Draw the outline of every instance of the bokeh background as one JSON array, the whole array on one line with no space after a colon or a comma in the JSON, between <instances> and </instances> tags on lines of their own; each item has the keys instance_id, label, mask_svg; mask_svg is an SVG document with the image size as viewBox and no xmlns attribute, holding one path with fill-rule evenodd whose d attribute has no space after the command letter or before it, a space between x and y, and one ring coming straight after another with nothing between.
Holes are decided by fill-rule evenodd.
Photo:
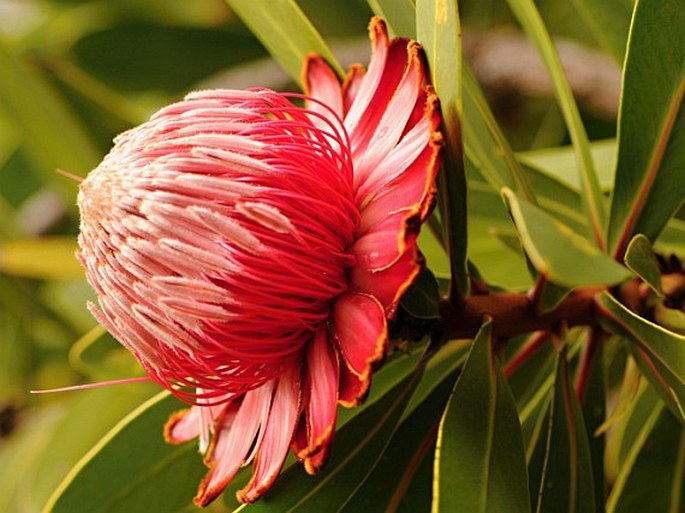
<instances>
[{"instance_id":1,"label":"bokeh background","mask_svg":"<svg viewBox=\"0 0 685 513\"><path fill-rule=\"evenodd\" d=\"M257 86L282 90L296 87L222 0L0 0L0 512L16 513L38 512L69 470L120 418L158 390L153 384L140 384L33 396L27 391L136 376L143 373L132 357L98 327L84 306L93 296L74 257L78 229L77 180L64 175L84 176L107 153L114 135L145 120L154 111L191 90L212 87L243 88ZM489 102L516 150L527 151L531 161L557 159L557 170L569 165L570 154L544 150L567 143L567 135L547 77L534 49L516 29L503 1L465 0L460 5L464 28L464 50L486 92ZM614 137L620 84L619 69L632 6L632 0L604 0L615 19L610 33L593 31L592 17L582 10L582 2L548 0L537 2L550 31L554 33L592 141ZM300 4L344 64L367 61L369 50L366 27L373 11L363 0L300 0ZM471 246L480 269L495 283L525 288L529 283L523 259L508 252L501 242L490 238L483 218L474 215ZM612 169L614 145L610 141L595 146L600 169ZM424 248L434 272L446 272L445 257L428 242Z\"/></svg>"}]
</instances>

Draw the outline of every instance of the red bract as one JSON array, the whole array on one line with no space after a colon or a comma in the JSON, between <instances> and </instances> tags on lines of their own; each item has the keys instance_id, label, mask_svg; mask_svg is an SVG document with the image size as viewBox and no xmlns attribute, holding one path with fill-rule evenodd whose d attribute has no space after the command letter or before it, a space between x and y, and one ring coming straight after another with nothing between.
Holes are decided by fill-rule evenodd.
<instances>
[{"instance_id":1,"label":"red bract","mask_svg":"<svg viewBox=\"0 0 685 513\"><path fill-rule=\"evenodd\" d=\"M256 501L273 483L290 447L311 474L320 469L330 451L338 403L351 407L362 401L368 390L373 365L382 358L387 346L387 320L393 316L400 298L421 269L415 237L433 205L441 142L437 99L425 81L425 71L418 44L404 39L389 40L384 23L376 18L371 25L373 56L367 72L354 66L342 87L331 68L319 56L309 56L305 69L305 107L297 107L284 95L262 89L246 91L220 90L197 92L155 114L150 121L119 136L111 152L82 184L78 202L81 209L80 257L101 306L91 309L100 322L139 359L151 377L194 406L171 417L164 432L169 442L180 443L199 436L209 469L195 500L205 506L219 494L242 465L253 462L253 478L239 494L240 501Z\"/></svg>"}]
</instances>

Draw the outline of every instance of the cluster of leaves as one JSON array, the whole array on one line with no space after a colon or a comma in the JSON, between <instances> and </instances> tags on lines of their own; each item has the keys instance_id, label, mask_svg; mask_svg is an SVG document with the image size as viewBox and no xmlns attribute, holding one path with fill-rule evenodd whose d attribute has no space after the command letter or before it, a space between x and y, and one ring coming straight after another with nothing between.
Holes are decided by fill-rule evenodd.
<instances>
[{"instance_id":1,"label":"cluster of leaves","mask_svg":"<svg viewBox=\"0 0 685 513\"><path fill-rule=\"evenodd\" d=\"M81 175L93 167L115 133L144 120L148 113L188 89L206 85L287 87L288 81L267 59L260 45L230 14L235 12L271 55L297 82L304 55L315 50L343 72L325 39L357 40L372 12L383 16L394 34L417 38L424 47L445 120L446 146L440 204L420 242L430 267L403 301L408 317L428 324L439 315L440 300L459 305L488 290L530 291L531 306L540 316L553 311L571 294L591 289L600 325L525 334L505 341L496 338L497 319L486 319L473 340L449 340L437 349L427 340L396 352L375 375L370 396L361 408L341 410L332 458L318 477L307 476L290 458L274 488L258 504L238 507L232 494L248 480L247 473L239 474L213 511L401 511L682 512L685 463L685 317L664 278L684 279L676 255L685 256L685 157L685 11L678 0L638 0L631 14L630 0L576 0L574 10L590 21L585 33L624 67L618 137L591 143L548 31L532 0L502 2L536 48L549 72L557 102L548 109L561 120L572 146L541 151L514 152L489 107L478 81L461 55L460 22L456 2L449 0L381 0L329 2L281 0L226 0L187 2L55 2L54 11L34 22L34 32L0 40L0 236L0 346L3 356L1 400L10 414L19 408L17 435L0 442L0 511L169 513L195 510L190 501L205 470L193 444L175 447L164 444L160 430L169 413L181 407L176 399L147 385L94 390L70 397L27 403L24 390L70 383L79 377L97 381L140 373L131 357L87 317L83 305L90 296L74 258L74 184L52 172L56 166ZM483 1L459 4L473 16ZM205 77L223 69L227 74L209 83Z\"/></svg>"}]
</instances>

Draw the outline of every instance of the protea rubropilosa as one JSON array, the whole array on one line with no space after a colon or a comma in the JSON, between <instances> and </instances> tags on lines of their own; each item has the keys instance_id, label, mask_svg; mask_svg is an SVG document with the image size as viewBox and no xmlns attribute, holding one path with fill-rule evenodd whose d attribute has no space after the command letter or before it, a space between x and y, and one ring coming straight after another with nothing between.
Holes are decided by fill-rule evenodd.
<instances>
[{"instance_id":1,"label":"protea rubropilosa","mask_svg":"<svg viewBox=\"0 0 685 513\"><path fill-rule=\"evenodd\" d=\"M332 69L317 55L306 60L304 108L291 103L289 96L262 89L245 91L219 90L196 92L156 113L148 122L119 136L111 152L82 183L78 201L82 214L79 255L101 306L90 308L99 321L138 358L151 377L193 406L171 417L164 434L172 444L198 437L210 469L195 498L203 506L219 495L241 465L253 462L253 476L238 498L249 503L260 497L274 481L290 447L311 474L322 466L330 450L338 402L349 407L362 401L369 387L372 366L383 357L387 344L387 320L393 316L400 298L421 269L416 236L433 205L441 142L438 102L427 82L419 45L406 39L389 40L384 23L376 18L370 24L373 54L368 70L354 66L342 87Z\"/></svg>"}]
</instances>

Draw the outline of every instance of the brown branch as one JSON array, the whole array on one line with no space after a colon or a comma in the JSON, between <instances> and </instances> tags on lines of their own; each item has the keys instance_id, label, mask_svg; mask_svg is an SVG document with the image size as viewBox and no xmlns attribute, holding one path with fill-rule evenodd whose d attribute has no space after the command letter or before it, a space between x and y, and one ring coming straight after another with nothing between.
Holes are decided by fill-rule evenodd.
<instances>
[{"instance_id":1,"label":"brown branch","mask_svg":"<svg viewBox=\"0 0 685 513\"><path fill-rule=\"evenodd\" d=\"M525 293L504 293L494 292L489 294L470 296L463 303L456 307L447 301L441 303L441 317L434 329L443 339L473 338L482 324L485 315L493 318L493 336L506 338L536 331L553 331L564 322L570 327L581 325L588 326L597 326L598 322L595 313L593 297L603 289L598 287L580 288L572 292L552 311L538 314Z\"/></svg>"}]
</instances>

